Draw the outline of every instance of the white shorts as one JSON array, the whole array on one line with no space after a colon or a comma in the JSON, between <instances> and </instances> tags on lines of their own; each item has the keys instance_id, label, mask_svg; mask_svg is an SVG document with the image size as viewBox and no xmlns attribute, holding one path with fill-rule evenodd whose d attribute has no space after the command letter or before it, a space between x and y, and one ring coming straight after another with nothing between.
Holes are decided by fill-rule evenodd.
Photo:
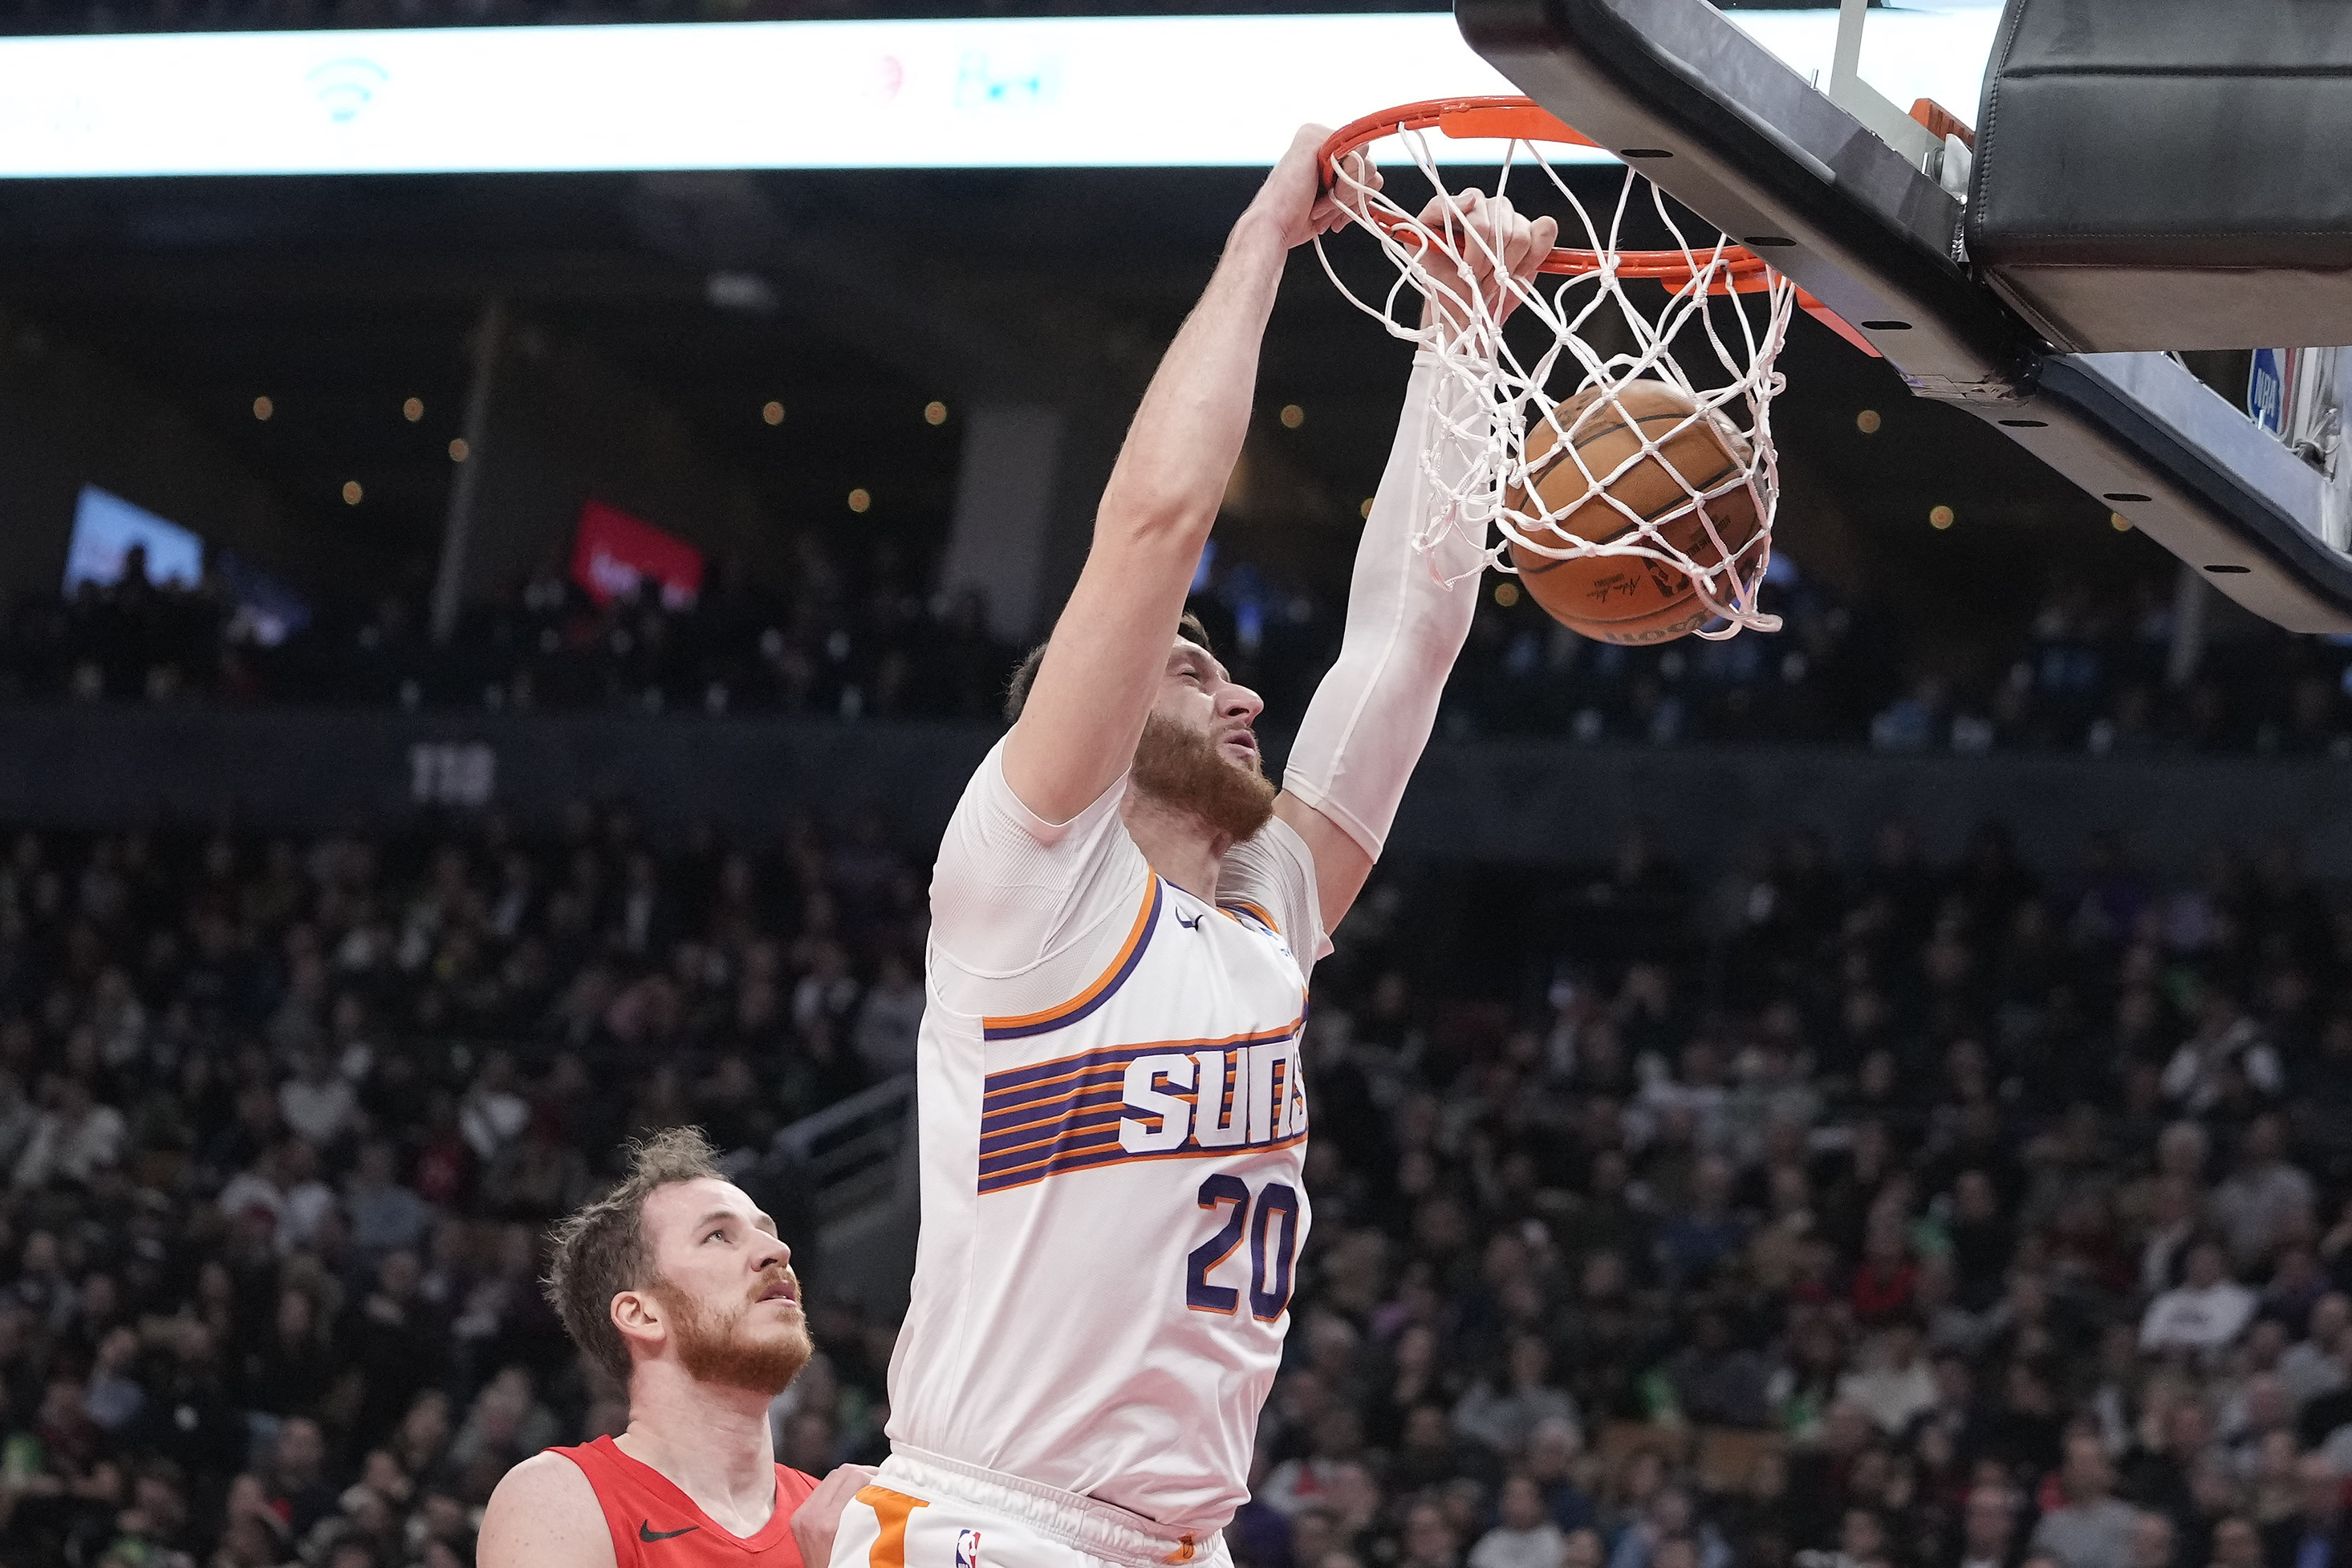
<instances>
[{"instance_id":1,"label":"white shorts","mask_svg":"<svg viewBox=\"0 0 2352 1568\"><path fill-rule=\"evenodd\" d=\"M1233 1568L1221 1531L1206 1537L1175 1531L1115 1505L901 1447L883 1464L875 1483L863 1489L841 1518L830 1568Z\"/></svg>"}]
</instances>

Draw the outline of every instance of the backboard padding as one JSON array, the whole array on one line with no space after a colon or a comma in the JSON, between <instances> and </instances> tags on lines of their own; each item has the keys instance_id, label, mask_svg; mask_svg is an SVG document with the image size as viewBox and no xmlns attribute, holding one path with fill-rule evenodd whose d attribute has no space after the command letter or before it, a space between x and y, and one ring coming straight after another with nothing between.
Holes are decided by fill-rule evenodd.
<instances>
[{"instance_id":1,"label":"backboard padding","mask_svg":"<svg viewBox=\"0 0 2352 1568\"><path fill-rule=\"evenodd\" d=\"M2281 343L2352 342L2352 167L2341 152L2352 114L2352 6L2323 0L2007 0L1984 82L1966 226L1972 268L2063 351L2252 349Z\"/></svg>"}]
</instances>

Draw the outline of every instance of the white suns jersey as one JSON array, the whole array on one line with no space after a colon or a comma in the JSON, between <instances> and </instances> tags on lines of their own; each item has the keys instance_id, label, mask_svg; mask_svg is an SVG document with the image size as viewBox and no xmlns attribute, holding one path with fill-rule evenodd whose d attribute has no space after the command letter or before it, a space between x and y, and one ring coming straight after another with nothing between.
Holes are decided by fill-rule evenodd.
<instances>
[{"instance_id":1,"label":"white suns jersey","mask_svg":"<svg viewBox=\"0 0 2352 1568\"><path fill-rule=\"evenodd\" d=\"M937 864L919 1065L922 1225L911 1302L890 1367L888 1437L901 1445L1114 1504L1180 1531L1215 1531L1244 1500L1257 1419L1278 1365L1297 1266L1311 1218L1300 1175L1309 1118L1299 1058L1307 973L1325 943L1307 846L1279 821L1227 855L1214 903L1171 884L1149 867L1118 815L1124 778L1078 817L1057 827L1035 819L1003 781L1000 747L984 761L955 811Z\"/></svg>"}]
</instances>

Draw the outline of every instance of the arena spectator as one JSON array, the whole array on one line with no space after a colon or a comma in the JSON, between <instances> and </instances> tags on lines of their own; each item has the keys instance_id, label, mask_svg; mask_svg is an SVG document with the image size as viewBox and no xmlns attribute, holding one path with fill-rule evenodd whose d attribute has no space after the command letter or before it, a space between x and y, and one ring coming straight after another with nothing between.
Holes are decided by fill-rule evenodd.
<instances>
[{"instance_id":1,"label":"arena spectator","mask_svg":"<svg viewBox=\"0 0 2352 1568\"><path fill-rule=\"evenodd\" d=\"M98 1101L89 1084L80 1076L59 1074L47 1079L43 1098L47 1107L34 1121L25 1147L15 1166L13 1179L18 1188L37 1189L59 1179L85 1185L119 1163L126 1124L120 1110Z\"/></svg>"},{"instance_id":2,"label":"arena spectator","mask_svg":"<svg viewBox=\"0 0 2352 1568\"><path fill-rule=\"evenodd\" d=\"M341 1077L322 1044L302 1050L297 1072L278 1087L279 1116L291 1131L315 1146L331 1145L352 1126L359 1108L350 1084Z\"/></svg>"},{"instance_id":3,"label":"arena spectator","mask_svg":"<svg viewBox=\"0 0 2352 1568\"><path fill-rule=\"evenodd\" d=\"M2278 1115L2256 1116L2247 1126L2237 1168L2214 1189L2208 1204L2227 1243L2233 1266L2245 1269L2260 1263L2295 1228L2310 1229L2317 1194L2308 1175L2284 1159L2285 1124ZM2225 1029L2223 1037L2255 1026L2242 1018ZM2275 1063L2266 1071L2274 1083L2266 1092L2275 1092ZM2258 1088L2264 1087L2251 1070L2247 1079ZM2267 1052L2266 1045L2251 1047Z\"/></svg>"},{"instance_id":4,"label":"arena spectator","mask_svg":"<svg viewBox=\"0 0 2352 1568\"><path fill-rule=\"evenodd\" d=\"M1564 1568L1566 1539L1547 1510L1541 1492L1532 1478L1521 1472L1507 1478L1499 1494L1498 1522L1477 1541L1467 1559L1468 1568Z\"/></svg>"},{"instance_id":5,"label":"arena spectator","mask_svg":"<svg viewBox=\"0 0 2352 1568\"><path fill-rule=\"evenodd\" d=\"M2032 1535L2033 1549L2050 1553L2065 1568L2131 1568L2136 1510L2110 1495L2113 1479L2109 1462L2096 1437L2086 1435L2068 1438L2059 1485L2063 1501L2042 1516Z\"/></svg>"},{"instance_id":6,"label":"arena spectator","mask_svg":"<svg viewBox=\"0 0 2352 1568\"><path fill-rule=\"evenodd\" d=\"M396 1149L388 1142L375 1139L362 1147L343 1194L343 1209L348 1219L351 1244L362 1254L373 1258L395 1250L413 1250L424 1241L432 1219L432 1210L414 1190L396 1181Z\"/></svg>"},{"instance_id":7,"label":"arena spectator","mask_svg":"<svg viewBox=\"0 0 2352 1568\"><path fill-rule=\"evenodd\" d=\"M2352 1560L2352 1526L2347 1526L2343 1505L2343 1476L2333 1458L2324 1452L2304 1454L2296 1462L2297 1504L2294 1511L2273 1522L2263 1531L2263 1552L2265 1568L2337 1568Z\"/></svg>"},{"instance_id":8,"label":"arena spectator","mask_svg":"<svg viewBox=\"0 0 2352 1568\"><path fill-rule=\"evenodd\" d=\"M2005 1484L1988 1483L1976 1485L1969 1492L1964 1510L1961 1534L1952 1568L2019 1568L2021 1553L2018 1534L2019 1499Z\"/></svg>"},{"instance_id":9,"label":"arena spectator","mask_svg":"<svg viewBox=\"0 0 2352 1568\"><path fill-rule=\"evenodd\" d=\"M2233 1514L2220 1521L2213 1530L2211 1568L2264 1568L2261 1535L2254 1522L2242 1515Z\"/></svg>"},{"instance_id":10,"label":"arena spectator","mask_svg":"<svg viewBox=\"0 0 2352 1568\"><path fill-rule=\"evenodd\" d=\"M2321 1396L2337 1392L2352 1380L2342 1359L2347 1330L2352 1330L2352 1299L2332 1289L2314 1300L2304 1319L2305 1337L2289 1345L2280 1355L2276 1374L2298 1414Z\"/></svg>"},{"instance_id":11,"label":"arena spectator","mask_svg":"<svg viewBox=\"0 0 2352 1568\"><path fill-rule=\"evenodd\" d=\"M2131 1568L2178 1568L2178 1549L2177 1530L2171 1519L2160 1512L2143 1510L2136 1516L2133 1526L2130 1557Z\"/></svg>"},{"instance_id":12,"label":"arena spectator","mask_svg":"<svg viewBox=\"0 0 2352 1568\"><path fill-rule=\"evenodd\" d=\"M1862 1368L1840 1379L1838 1395L1860 1406L1884 1432L1893 1435L1907 1431L1915 1419L1937 1405L1938 1392L1936 1380L1922 1352L1922 1338L1918 1323L1910 1316L1897 1316L1881 1331Z\"/></svg>"},{"instance_id":13,"label":"arena spectator","mask_svg":"<svg viewBox=\"0 0 2352 1568\"><path fill-rule=\"evenodd\" d=\"M877 979L859 1006L853 1043L856 1053L868 1073L879 1079L913 1070L916 1058L916 1037L926 998L919 975L901 953L887 951L878 960Z\"/></svg>"},{"instance_id":14,"label":"arena spectator","mask_svg":"<svg viewBox=\"0 0 2352 1568\"><path fill-rule=\"evenodd\" d=\"M1573 1397L1551 1383L1551 1351L1542 1335L1533 1332L1514 1333L1504 1354L1500 1377L1483 1377L1463 1394L1453 1410L1453 1424L1459 1433L1495 1453L1523 1453L1535 1429L1549 1420L1575 1425L1579 1416Z\"/></svg>"},{"instance_id":15,"label":"arena spectator","mask_svg":"<svg viewBox=\"0 0 2352 1568\"><path fill-rule=\"evenodd\" d=\"M2254 1293L2228 1277L2225 1254L2220 1243L2205 1239L2189 1247L2183 1283L2158 1296L2149 1305L2139 1331L2142 1348L2158 1351L2178 1349L2201 1352L2218 1352L2235 1342L2252 1318L2256 1303Z\"/></svg>"}]
</instances>

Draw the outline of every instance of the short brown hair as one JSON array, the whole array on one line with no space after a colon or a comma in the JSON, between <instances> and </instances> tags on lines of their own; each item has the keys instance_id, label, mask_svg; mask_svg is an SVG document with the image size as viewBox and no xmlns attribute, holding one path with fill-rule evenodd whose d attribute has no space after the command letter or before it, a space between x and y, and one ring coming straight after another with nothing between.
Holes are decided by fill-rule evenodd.
<instances>
[{"instance_id":1,"label":"short brown hair","mask_svg":"<svg viewBox=\"0 0 2352 1568\"><path fill-rule=\"evenodd\" d=\"M642 1227L642 1210L646 1198L659 1187L702 1178L729 1179L716 1163L716 1150L698 1127L677 1127L661 1131L628 1145L629 1169L617 1185L558 1223L551 1231L552 1255L542 1289L574 1342L625 1387L633 1370L626 1341L611 1320L611 1302L617 1293L650 1285L656 1276L652 1250Z\"/></svg>"},{"instance_id":2,"label":"short brown hair","mask_svg":"<svg viewBox=\"0 0 2352 1568\"><path fill-rule=\"evenodd\" d=\"M1040 643L1026 653L1011 676L1004 704L1004 718L1008 724L1018 721L1049 643ZM1213 655L1213 648L1204 626L1194 613L1186 610L1180 618L1176 634Z\"/></svg>"}]
</instances>

